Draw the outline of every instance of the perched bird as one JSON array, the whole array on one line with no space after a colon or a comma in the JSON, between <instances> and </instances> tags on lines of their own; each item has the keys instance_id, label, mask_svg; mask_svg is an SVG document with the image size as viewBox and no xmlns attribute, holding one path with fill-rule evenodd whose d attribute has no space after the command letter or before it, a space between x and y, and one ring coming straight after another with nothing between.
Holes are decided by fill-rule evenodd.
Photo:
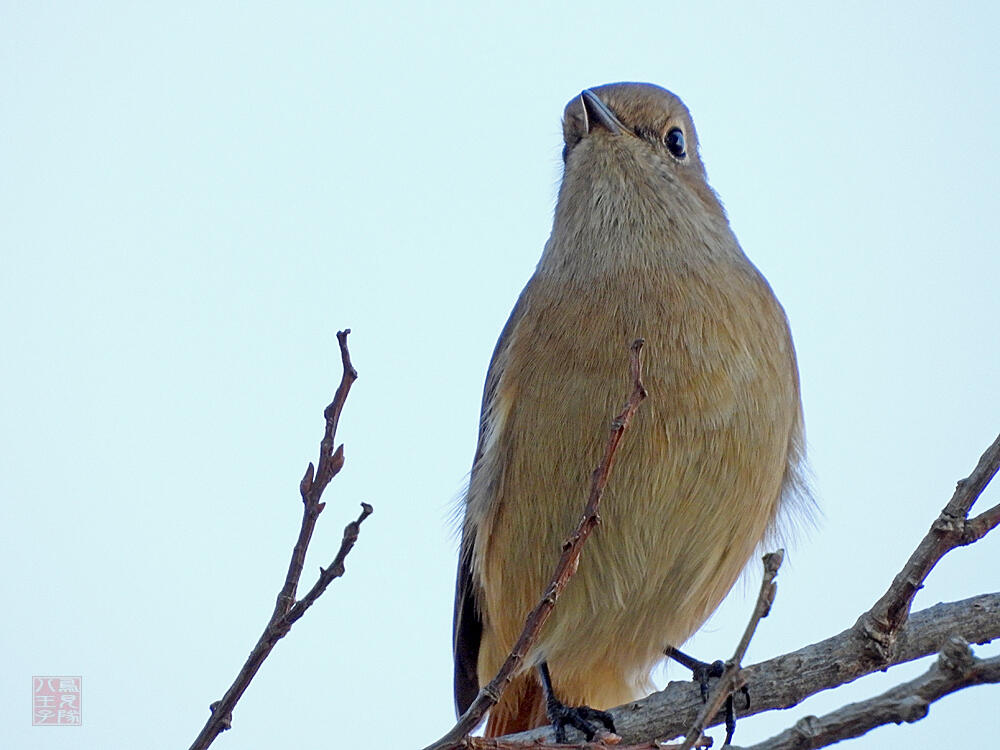
<instances>
[{"instance_id":1,"label":"perched bird","mask_svg":"<svg viewBox=\"0 0 1000 750\"><path fill-rule=\"evenodd\" d=\"M804 435L796 361L786 316L766 280L742 252L717 195L708 184L690 112L676 95L651 84L617 83L584 90L564 111L564 170L551 236L496 345L485 382L478 442L465 501L454 615L455 699L461 714L501 665L549 581L563 542L579 519L613 418L630 390L628 348L634 339L644 337L644 381L648 394L621 446L601 506L602 524L586 544L580 564L518 675L489 715L486 734L496 736L556 721L558 734L568 722L591 734L603 717L588 709L567 720L576 706L605 710L650 692L650 674L668 646L679 647L716 609L783 510L796 505L803 486Z\"/></svg>"}]
</instances>

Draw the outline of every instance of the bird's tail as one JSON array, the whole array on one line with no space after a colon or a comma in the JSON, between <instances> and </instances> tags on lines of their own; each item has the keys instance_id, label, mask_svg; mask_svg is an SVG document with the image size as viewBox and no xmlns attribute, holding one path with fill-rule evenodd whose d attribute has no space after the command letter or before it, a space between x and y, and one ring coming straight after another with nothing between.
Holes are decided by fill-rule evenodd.
<instances>
[{"instance_id":1,"label":"bird's tail","mask_svg":"<svg viewBox=\"0 0 1000 750\"><path fill-rule=\"evenodd\" d=\"M533 670L516 677L504 692L500 702L490 710L484 734L488 737L495 737L530 729L548 724L542 687Z\"/></svg>"}]
</instances>

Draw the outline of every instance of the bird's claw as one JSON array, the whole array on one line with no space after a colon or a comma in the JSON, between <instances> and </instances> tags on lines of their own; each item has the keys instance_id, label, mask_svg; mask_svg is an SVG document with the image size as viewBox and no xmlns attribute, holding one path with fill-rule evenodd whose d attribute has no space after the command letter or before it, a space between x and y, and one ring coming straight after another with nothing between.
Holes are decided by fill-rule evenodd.
<instances>
[{"instance_id":1,"label":"bird's claw","mask_svg":"<svg viewBox=\"0 0 1000 750\"><path fill-rule=\"evenodd\" d=\"M707 702L709 691L709 683L712 678L719 678L724 674L725 664L721 659L711 663L703 662L693 658L673 647L667 647L664 654L692 671L692 680L699 685L702 702ZM730 745L735 731L736 723L736 716L734 695L730 695L726 700L724 708L725 718L726 737L723 746ZM744 710L749 710L751 702L748 688L745 684L739 691L745 698L745 705Z\"/></svg>"},{"instance_id":2,"label":"bird's claw","mask_svg":"<svg viewBox=\"0 0 1000 750\"><path fill-rule=\"evenodd\" d=\"M588 706L567 706L556 700L550 699L547 703L547 716L555 731L555 742L560 743L568 743L566 729L569 725L583 733L587 741L593 740L598 730L597 721L601 724L610 732L615 732L614 722L610 713L592 708Z\"/></svg>"},{"instance_id":3,"label":"bird's claw","mask_svg":"<svg viewBox=\"0 0 1000 750\"><path fill-rule=\"evenodd\" d=\"M692 680L698 683L703 704L708 701L709 690L709 686L711 678L718 678L723 675L725 668L725 663L721 660L717 660L711 663L703 662L698 662L696 666L691 667L692 671Z\"/></svg>"}]
</instances>

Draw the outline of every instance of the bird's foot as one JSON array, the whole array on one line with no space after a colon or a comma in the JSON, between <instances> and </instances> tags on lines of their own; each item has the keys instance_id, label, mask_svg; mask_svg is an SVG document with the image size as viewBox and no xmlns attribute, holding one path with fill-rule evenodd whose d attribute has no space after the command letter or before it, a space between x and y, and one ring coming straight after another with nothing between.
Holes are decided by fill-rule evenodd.
<instances>
[{"instance_id":1,"label":"bird's foot","mask_svg":"<svg viewBox=\"0 0 1000 750\"><path fill-rule=\"evenodd\" d=\"M571 726L583 733L587 741L593 740L598 730L597 722L602 724L607 731L614 733L615 727L611 713L586 706L568 706L561 702L554 694L547 664L543 661L538 667L546 703L546 713L550 723L554 729L556 743L564 744L568 742L566 728Z\"/></svg>"},{"instance_id":2,"label":"bird's foot","mask_svg":"<svg viewBox=\"0 0 1000 750\"><path fill-rule=\"evenodd\" d=\"M667 657L676 661L692 671L692 680L699 685L702 701L706 702L708 698L710 679L721 677L725 669L725 664L721 659L711 663L701 661L690 656L673 647L668 646L664 652Z\"/></svg>"},{"instance_id":3,"label":"bird's foot","mask_svg":"<svg viewBox=\"0 0 1000 750\"><path fill-rule=\"evenodd\" d=\"M665 652L666 656L678 662L692 671L692 679L699 684L702 701L707 702L709 691L709 684L711 679L721 677L725 669L725 663L721 660L709 663L698 660L672 647L666 647ZM730 745L735 731L736 723L736 717L734 695L729 695L724 705L725 715L726 737L723 746ZM744 685L740 690L745 699L744 710L748 710L751 704L748 687Z\"/></svg>"},{"instance_id":4,"label":"bird's foot","mask_svg":"<svg viewBox=\"0 0 1000 750\"><path fill-rule=\"evenodd\" d=\"M556 743L568 743L566 728L571 726L583 733L587 741L593 740L599 728L597 722L601 723L608 732L615 732L614 722L610 713L592 708L588 706L567 706L556 699L550 698L546 703L546 710L549 721L554 729Z\"/></svg>"}]
</instances>

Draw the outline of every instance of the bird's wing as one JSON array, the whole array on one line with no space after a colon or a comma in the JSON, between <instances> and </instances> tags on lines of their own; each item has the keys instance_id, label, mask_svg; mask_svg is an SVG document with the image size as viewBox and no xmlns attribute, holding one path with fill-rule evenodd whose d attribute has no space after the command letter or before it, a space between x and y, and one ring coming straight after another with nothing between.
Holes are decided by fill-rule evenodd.
<instances>
[{"instance_id":1,"label":"bird's wing","mask_svg":"<svg viewBox=\"0 0 1000 750\"><path fill-rule=\"evenodd\" d=\"M529 282L520 296L506 323L494 349L487 375L482 402L477 448L470 476L469 489L465 499L466 518L464 524L457 573L453 620L454 694L457 713L462 715L479 692L478 658L483 629L483 622L478 583L473 575L472 560L476 537L476 527L483 512L491 503L490 491L496 484L483 473L497 470L495 463L482 460L490 445L495 442L492 407L503 371L511 336L522 316L531 283ZM470 506L475 507L470 514Z\"/></svg>"},{"instance_id":2,"label":"bird's wing","mask_svg":"<svg viewBox=\"0 0 1000 750\"><path fill-rule=\"evenodd\" d=\"M454 695L457 715L461 716L468 708L477 696L479 689L477 662L482 632L482 621L475 598L471 566L471 557L474 539L469 538L470 532L466 531L463 537L457 573L453 625L454 679Z\"/></svg>"}]
</instances>

